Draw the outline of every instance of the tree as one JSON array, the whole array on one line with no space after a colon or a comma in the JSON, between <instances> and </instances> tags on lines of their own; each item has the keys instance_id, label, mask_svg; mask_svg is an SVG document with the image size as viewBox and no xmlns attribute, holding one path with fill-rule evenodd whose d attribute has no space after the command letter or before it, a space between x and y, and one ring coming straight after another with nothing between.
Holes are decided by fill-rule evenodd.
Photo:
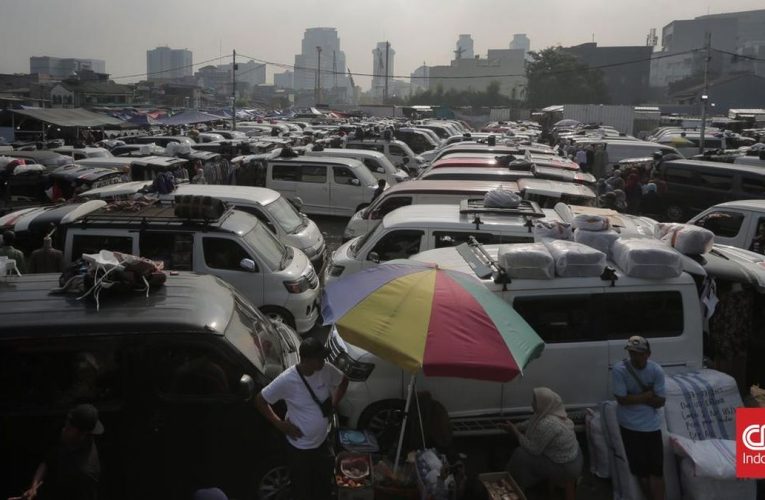
<instances>
[{"instance_id":1,"label":"tree","mask_svg":"<svg viewBox=\"0 0 765 500\"><path fill-rule=\"evenodd\" d=\"M472 89L461 91L451 89L444 91L443 87L440 83L436 85L435 89L429 89L413 96L406 102L410 105L443 105L455 107L465 107L470 106L477 107L508 106L512 104L513 100L509 97L500 93L500 83L496 81L491 81L484 91L477 91Z\"/></svg>"},{"instance_id":2,"label":"tree","mask_svg":"<svg viewBox=\"0 0 765 500\"><path fill-rule=\"evenodd\" d=\"M604 104L610 101L608 91L601 71L582 63L574 56L558 46L547 48L539 52L528 52L531 59L526 68L527 80L527 103L532 108L539 108L555 104Z\"/></svg>"}]
</instances>

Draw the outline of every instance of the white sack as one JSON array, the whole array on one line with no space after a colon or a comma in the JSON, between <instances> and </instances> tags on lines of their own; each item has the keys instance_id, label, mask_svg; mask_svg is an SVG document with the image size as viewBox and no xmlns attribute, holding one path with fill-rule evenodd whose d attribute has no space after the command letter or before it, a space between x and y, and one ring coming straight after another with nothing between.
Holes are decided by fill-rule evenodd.
<instances>
[{"instance_id":1,"label":"white sack","mask_svg":"<svg viewBox=\"0 0 765 500\"><path fill-rule=\"evenodd\" d=\"M609 478L611 474L609 468L609 451L604 433L604 427L602 423L602 417L601 412L588 408L585 415L585 426L587 439L590 468L591 473L600 478Z\"/></svg>"},{"instance_id":2,"label":"white sack","mask_svg":"<svg viewBox=\"0 0 765 500\"><path fill-rule=\"evenodd\" d=\"M702 477L723 480L736 478L736 442L732 440L711 439L700 441L696 441L674 434L670 434L670 442L675 453L680 456L691 460L694 470L694 477Z\"/></svg>"},{"instance_id":3,"label":"white sack","mask_svg":"<svg viewBox=\"0 0 765 500\"><path fill-rule=\"evenodd\" d=\"M714 242L714 233L704 228L690 224L664 223L657 224L657 237L680 252L686 255L697 255L705 253L711 250Z\"/></svg>"},{"instance_id":4,"label":"white sack","mask_svg":"<svg viewBox=\"0 0 765 500\"><path fill-rule=\"evenodd\" d=\"M553 220L541 219L536 221L533 227L533 233L537 241L544 238L568 240L572 240L572 230L570 224Z\"/></svg>"},{"instance_id":5,"label":"white sack","mask_svg":"<svg viewBox=\"0 0 765 500\"><path fill-rule=\"evenodd\" d=\"M659 241L639 238L621 238L614 242L611 248L611 257L614 262L626 275L638 278L661 279L678 277L682 274L683 266L680 254Z\"/></svg>"},{"instance_id":6,"label":"white sack","mask_svg":"<svg viewBox=\"0 0 765 500\"><path fill-rule=\"evenodd\" d=\"M694 476L694 466L691 460L687 458L680 459L680 479L683 490L685 493L684 500L754 500L756 497L756 481L735 479L729 480L719 480Z\"/></svg>"},{"instance_id":7,"label":"white sack","mask_svg":"<svg viewBox=\"0 0 765 500\"><path fill-rule=\"evenodd\" d=\"M516 208L519 206L522 199L518 194L505 190L501 186L498 188L487 192L484 197L484 206L488 208Z\"/></svg>"},{"instance_id":8,"label":"white sack","mask_svg":"<svg viewBox=\"0 0 765 500\"><path fill-rule=\"evenodd\" d=\"M581 229L576 229L574 232L574 241L591 247L608 255L610 255L612 245L619 237L618 233L612 230L607 230L597 231Z\"/></svg>"},{"instance_id":9,"label":"white sack","mask_svg":"<svg viewBox=\"0 0 765 500\"><path fill-rule=\"evenodd\" d=\"M547 239L543 241L554 260L557 275L563 277L599 277L604 271L606 264L606 254L587 246L575 242L562 240Z\"/></svg>"},{"instance_id":10,"label":"white sack","mask_svg":"<svg viewBox=\"0 0 765 500\"><path fill-rule=\"evenodd\" d=\"M543 243L535 243L523 244L499 245L498 252L500 265L505 269L508 276L512 278L527 279L553 279L555 276L555 265L552 256Z\"/></svg>"},{"instance_id":11,"label":"white sack","mask_svg":"<svg viewBox=\"0 0 765 500\"><path fill-rule=\"evenodd\" d=\"M594 215L580 214L575 216L572 222L572 226L577 230L600 231L608 230L610 227L610 222L607 217L599 215Z\"/></svg>"}]
</instances>

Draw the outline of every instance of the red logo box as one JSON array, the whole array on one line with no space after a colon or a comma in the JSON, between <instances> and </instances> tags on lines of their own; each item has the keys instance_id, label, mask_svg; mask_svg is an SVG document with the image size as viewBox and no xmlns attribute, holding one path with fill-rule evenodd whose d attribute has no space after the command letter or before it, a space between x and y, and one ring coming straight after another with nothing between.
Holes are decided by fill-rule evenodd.
<instances>
[{"instance_id":1,"label":"red logo box","mask_svg":"<svg viewBox=\"0 0 765 500\"><path fill-rule=\"evenodd\" d=\"M736 474L738 478L765 478L765 408L737 408L736 413Z\"/></svg>"}]
</instances>

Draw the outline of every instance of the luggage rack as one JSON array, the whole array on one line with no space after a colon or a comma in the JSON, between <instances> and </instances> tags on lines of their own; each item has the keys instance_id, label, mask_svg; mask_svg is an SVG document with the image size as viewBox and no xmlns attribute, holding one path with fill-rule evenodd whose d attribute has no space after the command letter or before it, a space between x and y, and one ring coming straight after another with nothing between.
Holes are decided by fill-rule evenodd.
<instances>
[{"instance_id":1,"label":"luggage rack","mask_svg":"<svg viewBox=\"0 0 765 500\"><path fill-rule=\"evenodd\" d=\"M529 233L532 233L533 219L545 217L545 214L536 202L527 200L521 200L518 206L510 208L494 207L485 207L483 199L466 199L460 201L460 214L472 214L475 216L473 221L478 231L482 222L479 214L490 214L513 215L524 217L524 226L527 227Z\"/></svg>"},{"instance_id":2,"label":"luggage rack","mask_svg":"<svg viewBox=\"0 0 765 500\"><path fill-rule=\"evenodd\" d=\"M170 204L165 201L158 200L149 205L133 209L124 202L115 202L88 214L77 221L83 226L89 223L130 223L144 225L151 223L179 224L196 224L203 225L222 222L233 213L233 207L217 199L204 196L176 196L176 200ZM212 200L213 210L217 209L217 215L213 217L206 217L202 215L201 204L204 199ZM187 215L182 215L185 207ZM192 205L196 203L196 208Z\"/></svg>"}]
</instances>

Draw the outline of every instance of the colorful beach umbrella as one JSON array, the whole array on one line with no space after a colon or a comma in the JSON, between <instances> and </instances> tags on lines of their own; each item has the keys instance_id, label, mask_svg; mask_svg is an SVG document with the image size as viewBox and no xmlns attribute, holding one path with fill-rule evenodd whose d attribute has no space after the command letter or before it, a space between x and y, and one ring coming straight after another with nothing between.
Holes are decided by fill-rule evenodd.
<instances>
[{"instance_id":1,"label":"colorful beach umbrella","mask_svg":"<svg viewBox=\"0 0 765 500\"><path fill-rule=\"evenodd\" d=\"M425 375L454 377L505 382L520 374L528 362L540 355L544 347L543 341L517 312L474 277L457 271L442 269L433 264L410 260L393 260L328 284L324 291L322 313L325 324L335 324L340 335L347 341L397 365L412 374L422 371Z\"/></svg>"}]
</instances>

